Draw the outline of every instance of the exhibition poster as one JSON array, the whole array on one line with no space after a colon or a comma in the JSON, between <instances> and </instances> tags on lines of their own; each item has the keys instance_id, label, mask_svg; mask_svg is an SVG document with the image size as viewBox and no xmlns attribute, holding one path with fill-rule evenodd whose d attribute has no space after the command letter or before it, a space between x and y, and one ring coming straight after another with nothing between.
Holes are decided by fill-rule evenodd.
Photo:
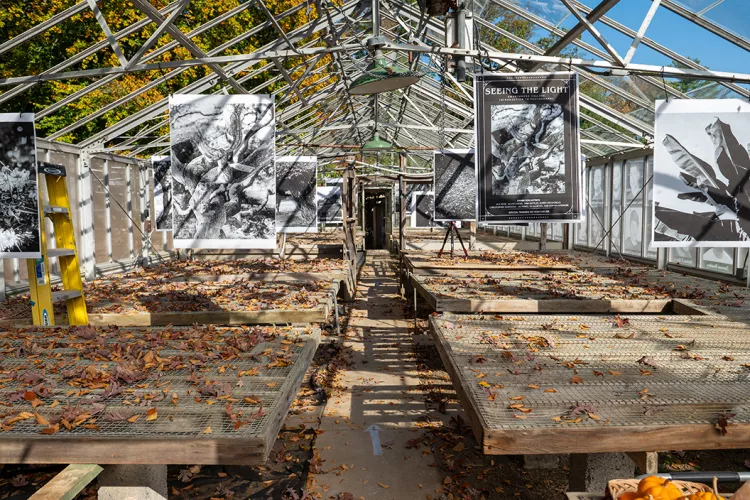
<instances>
[{"instance_id":1,"label":"exhibition poster","mask_svg":"<svg viewBox=\"0 0 750 500\"><path fill-rule=\"evenodd\" d=\"M582 176L579 132L578 79L574 72L545 73L480 74L475 77L478 191L477 204L478 222L541 222L580 221L582 216L583 194L581 190Z\"/></svg>"},{"instance_id":2,"label":"exhibition poster","mask_svg":"<svg viewBox=\"0 0 750 500\"><path fill-rule=\"evenodd\" d=\"M170 97L170 121L171 135L173 227L175 248L249 249L254 248L270 249L276 247L276 187L274 153L275 123L273 98L268 95L198 95L176 94Z\"/></svg>"}]
</instances>

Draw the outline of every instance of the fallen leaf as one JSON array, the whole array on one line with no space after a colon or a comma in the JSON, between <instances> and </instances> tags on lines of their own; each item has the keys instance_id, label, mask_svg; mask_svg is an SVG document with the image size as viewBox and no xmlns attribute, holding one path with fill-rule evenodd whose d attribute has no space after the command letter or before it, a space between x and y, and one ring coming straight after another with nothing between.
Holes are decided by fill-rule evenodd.
<instances>
[{"instance_id":1,"label":"fallen leaf","mask_svg":"<svg viewBox=\"0 0 750 500\"><path fill-rule=\"evenodd\" d=\"M152 408L147 411L147 414L146 421L155 421L158 417L158 412L157 408Z\"/></svg>"},{"instance_id":2,"label":"fallen leaf","mask_svg":"<svg viewBox=\"0 0 750 500\"><path fill-rule=\"evenodd\" d=\"M135 423L141 416L141 414L137 414L133 416L129 418L128 417L128 422L133 423Z\"/></svg>"},{"instance_id":3,"label":"fallen leaf","mask_svg":"<svg viewBox=\"0 0 750 500\"><path fill-rule=\"evenodd\" d=\"M582 377L578 376L573 376L570 383L573 384L581 384L585 381L584 380Z\"/></svg>"},{"instance_id":4,"label":"fallen leaf","mask_svg":"<svg viewBox=\"0 0 750 500\"><path fill-rule=\"evenodd\" d=\"M46 428L41 431L41 434L47 435L51 435L57 433L59 430L59 423L54 425Z\"/></svg>"},{"instance_id":5,"label":"fallen leaf","mask_svg":"<svg viewBox=\"0 0 750 500\"><path fill-rule=\"evenodd\" d=\"M208 434L212 433L212 430L210 426L208 426L203 430L203 434Z\"/></svg>"},{"instance_id":6,"label":"fallen leaf","mask_svg":"<svg viewBox=\"0 0 750 500\"><path fill-rule=\"evenodd\" d=\"M376 483L382 488L387 489L389 488L389 485L379 482Z\"/></svg>"},{"instance_id":7,"label":"fallen leaf","mask_svg":"<svg viewBox=\"0 0 750 500\"><path fill-rule=\"evenodd\" d=\"M37 413L34 414L34 415L38 424L44 426L50 426L50 422L44 417L41 415Z\"/></svg>"},{"instance_id":8,"label":"fallen leaf","mask_svg":"<svg viewBox=\"0 0 750 500\"><path fill-rule=\"evenodd\" d=\"M453 451L459 452L464 450L465 448L465 446L463 442L461 442L453 448Z\"/></svg>"}]
</instances>

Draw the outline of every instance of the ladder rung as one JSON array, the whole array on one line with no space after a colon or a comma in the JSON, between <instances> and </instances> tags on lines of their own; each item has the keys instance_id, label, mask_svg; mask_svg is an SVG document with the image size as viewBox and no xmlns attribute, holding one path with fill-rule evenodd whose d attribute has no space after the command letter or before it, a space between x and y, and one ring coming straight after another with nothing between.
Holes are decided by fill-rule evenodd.
<instances>
[{"instance_id":1,"label":"ladder rung","mask_svg":"<svg viewBox=\"0 0 750 500\"><path fill-rule=\"evenodd\" d=\"M70 300L76 298L83 296L80 290L62 290L53 292L52 293L52 299L53 303Z\"/></svg>"},{"instance_id":2,"label":"ladder rung","mask_svg":"<svg viewBox=\"0 0 750 500\"><path fill-rule=\"evenodd\" d=\"M44 213L47 214L57 213L68 214L69 210L67 207L57 206L51 206L45 205L44 208Z\"/></svg>"},{"instance_id":3,"label":"ladder rung","mask_svg":"<svg viewBox=\"0 0 750 500\"><path fill-rule=\"evenodd\" d=\"M62 248L47 249L47 256L50 258L57 257L74 256L76 251L72 249Z\"/></svg>"}]
</instances>

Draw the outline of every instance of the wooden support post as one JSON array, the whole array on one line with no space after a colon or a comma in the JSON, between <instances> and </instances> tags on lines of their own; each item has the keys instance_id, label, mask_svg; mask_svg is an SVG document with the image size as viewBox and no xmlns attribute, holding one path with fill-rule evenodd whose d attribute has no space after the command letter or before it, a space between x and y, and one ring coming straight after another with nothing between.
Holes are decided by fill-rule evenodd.
<instances>
[{"instance_id":1,"label":"wooden support post","mask_svg":"<svg viewBox=\"0 0 750 500\"><path fill-rule=\"evenodd\" d=\"M5 278L4 263L4 259L0 258L0 301L4 301L6 298L6 285Z\"/></svg>"},{"instance_id":2,"label":"wooden support post","mask_svg":"<svg viewBox=\"0 0 750 500\"><path fill-rule=\"evenodd\" d=\"M470 234L469 247L471 251L475 250L476 243L477 223L473 221L469 223Z\"/></svg>"},{"instance_id":3,"label":"wooden support post","mask_svg":"<svg viewBox=\"0 0 750 500\"><path fill-rule=\"evenodd\" d=\"M658 473L658 452L628 452L627 454L639 469L642 474L654 474Z\"/></svg>"},{"instance_id":4,"label":"wooden support post","mask_svg":"<svg viewBox=\"0 0 750 500\"><path fill-rule=\"evenodd\" d=\"M406 217L406 184L404 180L404 174L406 171L406 156L403 154L399 154L399 162L401 174L399 176L399 253L400 275L402 295L405 293L404 276L404 261L405 239Z\"/></svg>"},{"instance_id":5,"label":"wooden support post","mask_svg":"<svg viewBox=\"0 0 750 500\"><path fill-rule=\"evenodd\" d=\"M546 251L547 249L547 230L548 224L546 223L541 223L540 226L540 250L542 251Z\"/></svg>"},{"instance_id":6,"label":"wooden support post","mask_svg":"<svg viewBox=\"0 0 750 500\"><path fill-rule=\"evenodd\" d=\"M572 224L567 223L563 225L563 249L568 250L572 249L570 244L572 240L571 236L571 232Z\"/></svg>"},{"instance_id":7,"label":"wooden support post","mask_svg":"<svg viewBox=\"0 0 750 500\"><path fill-rule=\"evenodd\" d=\"M354 202L353 195L355 194L354 183L355 178L353 167L353 162L347 162L346 169L343 174L342 191L342 205L343 225L345 241L345 257L348 263L350 279L352 283L356 283L357 269L356 271L357 262L356 247L355 243L356 221L354 210Z\"/></svg>"}]
</instances>

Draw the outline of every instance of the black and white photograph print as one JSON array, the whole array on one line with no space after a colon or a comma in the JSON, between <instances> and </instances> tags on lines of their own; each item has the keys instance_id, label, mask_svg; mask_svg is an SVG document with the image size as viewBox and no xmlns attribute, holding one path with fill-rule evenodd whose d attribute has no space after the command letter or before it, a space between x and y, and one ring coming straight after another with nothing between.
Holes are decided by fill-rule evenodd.
<instances>
[{"instance_id":1,"label":"black and white photograph print","mask_svg":"<svg viewBox=\"0 0 750 500\"><path fill-rule=\"evenodd\" d=\"M34 120L34 114L0 113L0 258L41 258L39 200Z\"/></svg>"},{"instance_id":2,"label":"black and white photograph print","mask_svg":"<svg viewBox=\"0 0 750 500\"><path fill-rule=\"evenodd\" d=\"M327 186L321 186L317 187L317 199L318 219L321 224L343 224L342 199L342 192L340 186L329 185Z\"/></svg>"},{"instance_id":3,"label":"black and white photograph print","mask_svg":"<svg viewBox=\"0 0 750 500\"><path fill-rule=\"evenodd\" d=\"M266 95L198 95L176 94L170 97L173 227L175 248L247 249L254 248L272 249L276 247L276 187L274 153L275 123L273 97Z\"/></svg>"},{"instance_id":4,"label":"black and white photograph print","mask_svg":"<svg viewBox=\"0 0 750 500\"><path fill-rule=\"evenodd\" d=\"M653 232L652 247L750 247L750 146L750 102L738 99L725 99L709 100L693 99L684 100L656 101L656 115L654 157Z\"/></svg>"},{"instance_id":5,"label":"black and white photograph print","mask_svg":"<svg viewBox=\"0 0 750 500\"><path fill-rule=\"evenodd\" d=\"M479 222L538 222L581 221L583 202L579 120L578 83L577 73L559 72L555 73L482 73L475 78L475 102L477 137L477 218Z\"/></svg>"},{"instance_id":6,"label":"black and white photograph print","mask_svg":"<svg viewBox=\"0 0 750 500\"><path fill-rule=\"evenodd\" d=\"M418 228L439 227L439 224L434 221L434 205L435 197L434 193L430 191L430 192L412 192L411 209L411 227Z\"/></svg>"},{"instance_id":7,"label":"black and white photograph print","mask_svg":"<svg viewBox=\"0 0 750 500\"><path fill-rule=\"evenodd\" d=\"M425 192L433 192L433 185L430 183L423 183L405 182L406 204L406 211L408 214L412 214L413 204L412 202L414 193Z\"/></svg>"},{"instance_id":8,"label":"black and white photograph print","mask_svg":"<svg viewBox=\"0 0 750 500\"><path fill-rule=\"evenodd\" d=\"M317 157L309 156L286 156L276 158L276 203L276 228L278 233L308 233L317 232L318 213L316 201Z\"/></svg>"},{"instance_id":9,"label":"black and white photograph print","mask_svg":"<svg viewBox=\"0 0 750 500\"><path fill-rule=\"evenodd\" d=\"M444 222L455 221L476 221L476 191L477 187L474 158L474 150L444 150L435 152L434 164L435 220Z\"/></svg>"},{"instance_id":10,"label":"black and white photograph print","mask_svg":"<svg viewBox=\"0 0 750 500\"><path fill-rule=\"evenodd\" d=\"M492 194L497 195L560 194L565 192L564 126L562 105L554 103L545 104L504 104L491 106L492 168Z\"/></svg>"},{"instance_id":11,"label":"black and white photograph print","mask_svg":"<svg viewBox=\"0 0 750 500\"><path fill-rule=\"evenodd\" d=\"M156 231L172 231L172 191L171 160L171 156L154 156L151 158L153 171L154 191L154 218Z\"/></svg>"}]
</instances>

